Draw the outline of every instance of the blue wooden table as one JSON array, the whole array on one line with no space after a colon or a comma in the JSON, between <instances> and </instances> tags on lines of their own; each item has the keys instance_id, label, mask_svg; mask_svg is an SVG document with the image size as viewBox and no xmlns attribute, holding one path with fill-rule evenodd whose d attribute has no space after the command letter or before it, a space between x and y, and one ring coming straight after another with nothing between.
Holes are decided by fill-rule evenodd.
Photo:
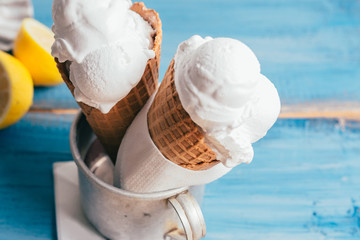
<instances>
[{"instance_id":1,"label":"blue wooden table","mask_svg":"<svg viewBox=\"0 0 360 240\"><path fill-rule=\"evenodd\" d=\"M254 145L255 155L253 163L236 167L229 174L207 186L203 206L208 232L206 239L311 239L360 239L360 0L325 0L321 1L303 0L193 0L175 1L147 0L144 4L159 11L163 24L162 60L160 73L162 77L180 42L195 34L217 37L223 36L239 39L251 47L259 59L263 73L277 86L283 104L280 118L265 138ZM72 160L68 138L70 125L78 108L65 84L54 87L35 89L34 103L28 114L18 123L0 132L0 239L56 239L56 234L52 166L53 162ZM35 18L51 27L51 0L34 0Z\"/></svg>"}]
</instances>

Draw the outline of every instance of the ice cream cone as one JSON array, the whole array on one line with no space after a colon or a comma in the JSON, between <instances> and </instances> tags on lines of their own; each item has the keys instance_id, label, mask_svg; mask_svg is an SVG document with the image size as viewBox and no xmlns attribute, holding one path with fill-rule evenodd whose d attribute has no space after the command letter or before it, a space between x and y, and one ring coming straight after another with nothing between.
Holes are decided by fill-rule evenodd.
<instances>
[{"instance_id":1,"label":"ice cream cone","mask_svg":"<svg viewBox=\"0 0 360 240\"><path fill-rule=\"evenodd\" d=\"M77 102L94 132L106 150L112 160L115 162L118 149L124 135L128 127L151 95L156 91L158 84L158 80L160 61L162 34L161 21L158 14L154 10L148 9L141 3L134 3L130 9L142 16L144 20L148 21L155 31L153 49L155 53L155 57L148 60L145 70L139 82L128 94L128 95L118 102L107 114L103 114L100 110L89 106L81 102ZM74 96L74 87L72 83L69 79L69 67L71 63L69 61L61 63L55 58L60 73L64 81Z\"/></svg>"},{"instance_id":2,"label":"ice cream cone","mask_svg":"<svg viewBox=\"0 0 360 240\"><path fill-rule=\"evenodd\" d=\"M192 120L181 104L175 85L174 78L174 60L172 60L151 106L147 116L150 136L157 147L164 156L171 161L185 168L193 170L203 170L208 169L220 162L216 159L216 155L208 145L204 141L204 134L199 126L195 123Z\"/></svg>"}]
</instances>

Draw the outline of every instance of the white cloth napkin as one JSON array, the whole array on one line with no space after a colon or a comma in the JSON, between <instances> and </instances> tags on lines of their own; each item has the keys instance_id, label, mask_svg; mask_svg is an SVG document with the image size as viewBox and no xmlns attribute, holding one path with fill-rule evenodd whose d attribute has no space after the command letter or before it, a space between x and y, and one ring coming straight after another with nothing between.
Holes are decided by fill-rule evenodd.
<instances>
[{"instance_id":1,"label":"white cloth napkin","mask_svg":"<svg viewBox=\"0 0 360 240\"><path fill-rule=\"evenodd\" d=\"M6 51L7 51L13 48L13 42L16 37L21 26L22 20L25 18L33 17L33 6L31 0L0 0L0 49Z\"/></svg>"},{"instance_id":2,"label":"white cloth napkin","mask_svg":"<svg viewBox=\"0 0 360 240\"><path fill-rule=\"evenodd\" d=\"M149 133L147 121L147 114L155 95L154 93L137 116L127 131L125 136L121 144L118 154L115 168L114 185L130 191L144 193L160 191L181 187L204 184L211 182L219 178L231 170L220 163L207 170L197 171L187 169L177 165L164 157L153 142Z\"/></svg>"},{"instance_id":3,"label":"white cloth napkin","mask_svg":"<svg viewBox=\"0 0 360 240\"><path fill-rule=\"evenodd\" d=\"M80 199L80 194L78 182L78 174L76 165L73 160L68 162L55 162L53 165L55 200L56 214L57 236L57 240L84 240L82 239L91 240L104 240L106 239L99 234L89 222L84 215L82 209Z\"/></svg>"}]
</instances>

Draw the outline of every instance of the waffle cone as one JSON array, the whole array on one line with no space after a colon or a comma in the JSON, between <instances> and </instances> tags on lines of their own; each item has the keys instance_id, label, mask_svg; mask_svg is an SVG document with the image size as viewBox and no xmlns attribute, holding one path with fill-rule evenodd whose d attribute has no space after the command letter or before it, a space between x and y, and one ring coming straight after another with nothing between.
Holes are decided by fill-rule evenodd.
<instances>
[{"instance_id":1,"label":"waffle cone","mask_svg":"<svg viewBox=\"0 0 360 240\"><path fill-rule=\"evenodd\" d=\"M201 129L197 124L193 122L188 113L184 110L175 87L174 76L174 60L172 60L151 106L148 113L148 123L150 136L157 147L166 158L182 167L193 170L203 170L208 169L217 164L216 155L208 145L204 142L205 138Z\"/></svg>"},{"instance_id":2,"label":"waffle cone","mask_svg":"<svg viewBox=\"0 0 360 240\"><path fill-rule=\"evenodd\" d=\"M106 114L103 114L100 110L78 101L78 103L88 122L94 132L102 144L112 160L115 162L118 150L123 137L128 127L151 95L157 90L158 83L161 49L162 34L161 21L158 14L153 10L147 9L143 3L134 3L130 9L142 16L144 20L148 21L155 31L154 40L154 45L155 57L148 60L145 70L138 84L121 100ZM74 96L74 87L72 83L69 79L69 69L71 62L60 63L56 58L55 60L60 73L64 81Z\"/></svg>"}]
</instances>

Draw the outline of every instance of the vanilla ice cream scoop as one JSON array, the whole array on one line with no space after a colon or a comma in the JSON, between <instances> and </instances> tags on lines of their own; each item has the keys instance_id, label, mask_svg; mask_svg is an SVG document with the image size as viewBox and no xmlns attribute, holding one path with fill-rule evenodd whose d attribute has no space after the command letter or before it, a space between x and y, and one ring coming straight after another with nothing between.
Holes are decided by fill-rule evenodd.
<instances>
[{"instance_id":1,"label":"vanilla ice cream scoop","mask_svg":"<svg viewBox=\"0 0 360 240\"><path fill-rule=\"evenodd\" d=\"M98 109L105 114L120 100L125 97L138 82L144 72L147 61L155 56L153 49L153 36L155 32L151 25L139 15L130 9L132 4L130 0L54 0L52 10L54 22L52 29L55 34L55 41L52 47L52 54L60 62L70 61L70 80L75 87L74 94L76 100Z\"/></svg>"},{"instance_id":2,"label":"vanilla ice cream scoop","mask_svg":"<svg viewBox=\"0 0 360 240\"><path fill-rule=\"evenodd\" d=\"M251 162L253 155L252 143L263 137L276 120L280 111L280 101L276 88L265 76L260 73L260 65L254 53L244 44L237 40L228 38L219 38L213 39L209 37L204 39L199 36L194 36L179 45L175 58L175 84L181 102L184 108L194 122L201 127L205 135L205 141L214 151L218 160L222 161L225 166L232 167L243 162L247 163Z\"/></svg>"}]
</instances>

